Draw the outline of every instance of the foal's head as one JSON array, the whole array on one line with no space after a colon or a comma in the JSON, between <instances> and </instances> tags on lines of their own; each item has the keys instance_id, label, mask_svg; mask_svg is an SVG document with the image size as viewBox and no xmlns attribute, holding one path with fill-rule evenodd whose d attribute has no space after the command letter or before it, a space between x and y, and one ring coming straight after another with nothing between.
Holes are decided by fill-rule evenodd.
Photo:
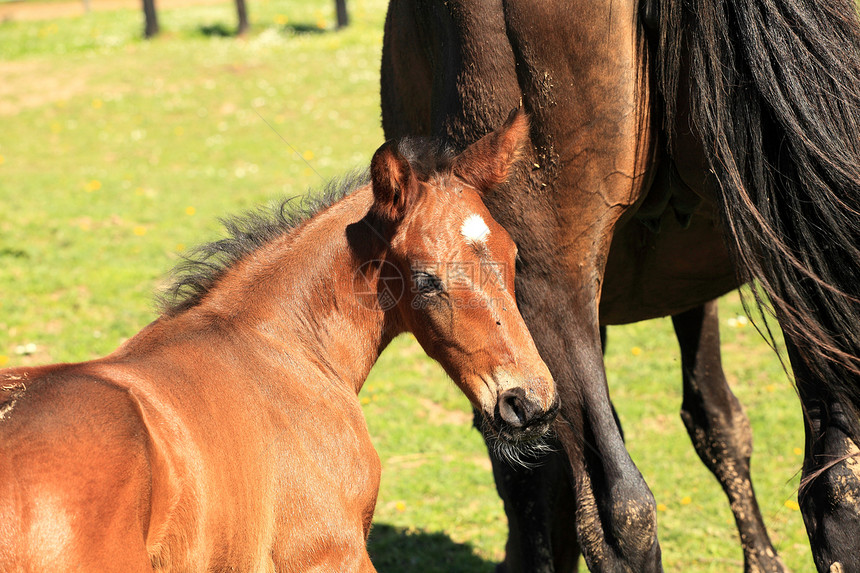
<instances>
[{"instance_id":1,"label":"foal's head","mask_svg":"<svg viewBox=\"0 0 860 573\"><path fill-rule=\"evenodd\" d=\"M529 128L525 115L516 113L498 130L486 136L459 155L440 160L439 155L421 157L415 142L386 143L375 153L371 166L374 204L369 214L389 245L385 257L404 279L403 292L391 292L402 326L413 333L428 355L437 360L484 417L489 435L508 443L523 443L546 433L559 406L551 374L539 355L517 307L514 294L514 273L517 248L507 232L493 219L482 201L482 193L506 180ZM428 165L428 158L435 159L435 165Z\"/></svg>"}]
</instances>

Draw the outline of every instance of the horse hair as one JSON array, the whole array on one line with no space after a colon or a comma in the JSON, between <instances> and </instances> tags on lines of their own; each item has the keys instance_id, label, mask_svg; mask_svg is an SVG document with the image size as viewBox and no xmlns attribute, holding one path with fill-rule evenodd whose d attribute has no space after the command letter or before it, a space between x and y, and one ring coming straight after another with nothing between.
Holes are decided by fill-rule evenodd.
<instances>
[{"instance_id":1,"label":"horse hair","mask_svg":"<svg viewBox=\"0 0 860 573\"><path fill-rule=\"evenodd\" d=\"M157 298L158 309L164 315L173 316L197 305L216 284L226 271L238 262L278 237L291 232L323 210L369 182L369 171L351 173L326 183L321 192L310 193L304 197L292 197L280 200L268 208L261 208L220 220L227 232L227 237L192 248L171 272L173 282ZM453 152L434 138L403 138L398 143L398 150L409 162L417 178L427 181L434 173L450 171Z\"/></svg>"},{"instance_id":2,"label":"horse hair","mask_svg":"<svg viewBox=\"0 0 860 573\"><path fill-rule=\"evenodd\" d=\"M454 151L442 138L422 137L406 137L399 140L398 145L398 152L409 161L412 171L419 180L428 181L434 174L448 173L453 166Z\"/></svg>"},{"instance_id":3,"label":"horse hair","mask_svg":"<svg viewBox=\"0 0 860 573\"><path fill-rule=\"evenodd\" d=\"M809 369L821 380L830 396L843 405L854 441L860 437L860 174L860 25L853 0L734 0L730 3L711 0L659 0L659 50L657 60L657 79L664 108L664 125L670 145L675 125L683 47L687 50L692 125L702 136L706 158L718 181L718 198L730 248L742 280L751 283L758 310L775 313ZM806 387L813 396L822 390Z\"/></svg>"},{"instance_id":4,"label":"horse hair","mask_svg":"<svg viewBox=\"0 0 860 573\"><path fill-rule=\"evenodd\" d=\"M304 197L295 196L283 199L268 207L259 208L240 215L220 219L227 233L227 237L192 248L171 272L174 281L157 299L159 310L166 315L176 315L198 304L229 268L267 243L297 228L303 223L368 181L368 173L350 173L343 178L330 181L321 192L311 193Z\"/></svg>"}]
</instances>

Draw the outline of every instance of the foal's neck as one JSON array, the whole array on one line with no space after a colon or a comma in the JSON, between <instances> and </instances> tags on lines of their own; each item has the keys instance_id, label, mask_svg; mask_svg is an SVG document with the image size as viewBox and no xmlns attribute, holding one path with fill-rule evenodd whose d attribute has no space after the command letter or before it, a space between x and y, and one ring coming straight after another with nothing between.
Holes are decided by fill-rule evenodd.
<instances>
[{"instance_id":1,"label":"foal's neck","mask_svg":"<svg viewBox=\"0 0 860 573\"><path fill-rule=\"evenodd\" d=\"M368 256L357 253L356 245L369 245L378 240L370 226L359 222L365 216L373 201L370 185L357 190L307 221L298 228L274 240L240 262L226 274L211 298L204 303L207 312L215 312L249 330L266 351L277 353L289 363L299 365L303 377L311 373L306 370L317 371L321 376L338 381L358 392L382 350L402 329L393 314L369 307L356 297L353 287L355 273Z\"/></svg>"}]
</instances>

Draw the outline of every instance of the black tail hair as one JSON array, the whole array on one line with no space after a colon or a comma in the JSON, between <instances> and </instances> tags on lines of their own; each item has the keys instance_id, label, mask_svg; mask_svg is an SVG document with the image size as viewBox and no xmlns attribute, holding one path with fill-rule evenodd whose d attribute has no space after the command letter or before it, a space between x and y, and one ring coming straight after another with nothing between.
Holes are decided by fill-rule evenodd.
<instances>
[{"instance_id":1,"label":"black tail hair","mask_svg":"<svg viewBox=\"0 0 860 573\"><path fill-rule=\"evenodd\" d=\"M691 119L702 138L707 159L719 183L719 200L728 243L744 281L751 281L760 309L767 294L784 330L794 342L806 363L849 415L855 442L860 435L860 162L860 25L854 0L657 0L659 24L657 79L664 105L665 125L671 146L678 89L690 89ZM689 87L680 85L683 55L689 68Z\"/></svg>"}]
</instances>

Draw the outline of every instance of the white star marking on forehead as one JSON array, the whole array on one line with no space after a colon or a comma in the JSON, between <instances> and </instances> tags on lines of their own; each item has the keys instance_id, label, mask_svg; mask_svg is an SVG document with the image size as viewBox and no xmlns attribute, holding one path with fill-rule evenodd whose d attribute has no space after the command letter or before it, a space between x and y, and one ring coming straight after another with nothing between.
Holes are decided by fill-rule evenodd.
<instances>
[{"instance_id":1,"label":"white star marking on forehead","mask_svg":"<svg viewBox=\"0 0 860 573\"><path fill-rule=\"evenodd\" d=\"M481 216L476 214L472 214L466 218L461 228L461 233L469 242L476 243L485 243L490 234L490 230Z\"/></svg>"}]
</instances>

